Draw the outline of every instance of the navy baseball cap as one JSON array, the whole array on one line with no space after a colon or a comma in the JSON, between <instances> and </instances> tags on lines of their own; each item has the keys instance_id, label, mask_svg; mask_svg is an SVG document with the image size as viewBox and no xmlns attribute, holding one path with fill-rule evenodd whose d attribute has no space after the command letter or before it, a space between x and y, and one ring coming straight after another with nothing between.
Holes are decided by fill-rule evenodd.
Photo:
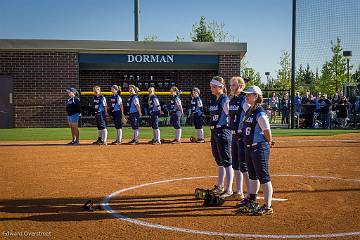
<instances>
[{"instance_id":1,"label":"navy baseball cap","mask_svg":"<svg viewBox=\"0 0 360 240\"><path fill-rule=\"evenodd\" d=\"M119 91L119 86L115 85L114 85L110 88L116 89L114 90Z\"/></svg>"}]
</instances>

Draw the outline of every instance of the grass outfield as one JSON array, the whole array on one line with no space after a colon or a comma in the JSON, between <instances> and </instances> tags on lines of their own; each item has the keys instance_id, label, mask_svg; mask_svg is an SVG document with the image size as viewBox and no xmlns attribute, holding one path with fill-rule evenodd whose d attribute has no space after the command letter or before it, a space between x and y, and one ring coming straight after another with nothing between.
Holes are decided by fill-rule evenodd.
<instances>
[{"instance_id":1,"label":"grass outfield","mask_svg":"<svg viewBox=\"0 0 360 240\"><path fill-rule=\"evenodd\" d=\"M67 140L71 139L70 129L66 128L14 128L12 129L0 129L0 141L35 141L58 140ZM273 136L328 136L347 133L360 133L360 130L333 130L311 129L273 129ZM93 140L97 139L97 128L80 128L80 139L89 140ZM174 129L171 127L161 127L161 138L174 138ZM151 139L153 135L152 129L146 127L140 129L140 138L145 139ZM183 137L188 138L191 136L195 136L195 129L192 127L183 127ZM123 139L132 139L132 129L128 128L124 128L123 133ZM115 139L116 133L114 128L108 128L109 133L108 140ZM210 136L209 126L204 128L206 137Z\"/></svg>"}]
</instances>

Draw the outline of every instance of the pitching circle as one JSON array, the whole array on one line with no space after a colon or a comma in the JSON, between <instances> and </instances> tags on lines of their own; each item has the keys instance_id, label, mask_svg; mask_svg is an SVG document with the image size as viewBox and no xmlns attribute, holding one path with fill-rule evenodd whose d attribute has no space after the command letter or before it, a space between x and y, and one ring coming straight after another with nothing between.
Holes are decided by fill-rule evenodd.
<instances>
[{"instance_id":1,"label":"pitching circle","mask_svg":"<svg viewBox=\"0 0 360 240\"><path fill-rule=\"evenodd\" d=\"M125 221L145 227L171 231L214 236L234 237L239 238L256 238L279 239L289 239L287 238L296 239L323 238L330 238L350 236L360 236L360 232L327 233L325 234L293 234L289 235L275 234L257 234L237 233L217 232L201 230L197 230L164 225L149 223L149 222L133 219L127 216L118 213L111 208L109 204L112 198L124 192L136 189L150 186L159 184L172 182L179 181L212 178L217 176L203 176L201 177L194 177L180 178L160 181L138 185L132 187L121 189L112 193L104 198L101 205L104 210L109 213L114 217L120 220ZM271 175L273 176L282 177L301 177L305 178L326 179L330 180L343 181L356 182L360 183L360 179L345 179L336 177L328 176L308 176L304 175L284 174Z\"/></svg>"}]
</instances>

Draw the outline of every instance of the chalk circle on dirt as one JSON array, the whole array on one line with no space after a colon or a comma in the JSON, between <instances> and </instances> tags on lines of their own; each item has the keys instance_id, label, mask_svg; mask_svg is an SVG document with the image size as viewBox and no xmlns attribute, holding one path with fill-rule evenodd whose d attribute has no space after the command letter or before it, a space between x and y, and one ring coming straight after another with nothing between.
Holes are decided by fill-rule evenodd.
<instances>
[{"instance_id":1,"label":"chalk circle on dirt","mask_svg":"<svg viewBox=\"0 0 360 240\"><path fill-rule=\"evenodd\" d=\"M200 177L189 177L166 180L159 181L150 183L141 184L127 188L120 189L114 192L107 196L105 196L101 204L101 206L106 212L110 214L114 217L120 220L125 221L148 228L152 228L170 231L180 232L194 234L198 234L212 236L234 237L237 238L256 238L279 239L298 239L321 238L330 238L352 236L360 236L360 232L348 232L336 233L314 234L288 234L290 235L282 234L260 234L238 233L219 232L211 231L190 229L151 223L149 222L133 219L125 215L118 213L111 208L109 204L112 198L122 193L136 189L150 186L165 183L180 181L193 180L209 178L214 178L217 176L202 176ZM360 179L346 179L337 177L327 176L309 176L305 175L285 174L274 174L271 176L282 177L297 177L341 181L356 182L360 183ZM285 201L288 199L281 199L281 198L277 201Z\"/></svg>"}]
</instances>

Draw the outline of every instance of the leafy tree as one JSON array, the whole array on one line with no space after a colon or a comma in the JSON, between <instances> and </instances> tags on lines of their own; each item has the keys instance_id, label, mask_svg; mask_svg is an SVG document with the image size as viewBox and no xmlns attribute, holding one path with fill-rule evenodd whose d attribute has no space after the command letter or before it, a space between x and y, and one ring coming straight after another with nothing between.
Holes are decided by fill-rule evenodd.
<instances>
[{"instance_id":1,"label":"leafy tree","mask_svg":"<svg viewBox=\"0 0 360 240\"><path fill-rule=\"evenodd\" d=\"M243 78L247 78L251 80L246 84L246 86L250 86L254 85L258 86L262 89L265 89L266 84L265 84L261 81L261 77L260 73L255 70L255 69L251 67L250 68L248 63L245 58L245 56L241 61L241 75Z\"/></svg>"},{"instance_id":2,"label":"leafy tree","mask_svg":"<svg viewBox=\"0 0 360 240\"><path fill-rule=\"evenodd\" d=\"M304 69L302 65L300 65L298 71L297 69L296 78L296 90L300 92L311 91L309 92L314 92L315 90L316 84L317 82L315 78L315 74L312 71L309 64L308 63L305 69Z\"/></svg>"},{"instance_id":3,"label":"leafy tree","mask_svg":"<svg viewBox=\"0 0 360 240\"><path fill-rule=\"evenodd\" d=\"M330 84L333 83L334 83L334 72L332 71L332 67L330 62L327 61L323 66L321 71L321 75L319 81L317 85L317 88L318 92L330 94L335 93L335 84Z\"/></svg>"},{"instance_id":4,"label":"leafy tree","mask_svg":"<svg viewBox=\"0 0 360 240\"><path fill-rule=\"evenodd\" d=\"M335 42L331 40L331 48L332 56L330 60L325 62L323 66L322 65L321 75L318 80L316 86L316 90L323 93L327 93L329 95L335 94L337 90L341 91L343 85L347 80L347 76L346 72L347 72L346 60L342 53L343 49L342 50L341 41L338 37Z\"/></svg>"},{"instance_id":5,"label":"leafy tree","mask_svg":"<svg viewBox=\"0 0 360 240\"><path fill-rule=\"evenodd\" d=\"M340 38L337 38L335 43L331 40L331 45L332 57L328 64L329 64L330 71L332 72L332 75L328 83L330 85L334 85L335 87L335 88L329 88L330 92L326 92L329 94L332 94L336 92L336 88L337 85L338 91L342 89L343 82L344 84L346 80L346 60L343 56L342 51L343 51Z\"/></svg>"},{"instance_id":6,"label":"leafy tree","mask_svg":"<svg viewBox=\"0 0 360 240\"><path fill-rule=\"evenodd\" d=\"M360 83L360 65L359 65L357 70L356 71L351 77L352 81L358 83Z\"/></svg>"},{"instance_id":7,"label":"leafy tree","mask_svg":"<svg viewBox=\"0 0 360 240\"><path fill-rule=\"evenodd\" d=\"M184 42L184 37L178 36L176 36L176 40L174 41L179 42Z\"/></svg>"},{"instance_id":8,"label":"leafy tree","mask_svg":"<svg viewBox=\"0 0 360 240\"><path fill-rule=\"evenodd\" d=\"M197 23L193 24L192 28L192 32L190 34L191 38L193 42L214 42L215 40L212 32L209 30L207 25L205 21L205 17L203 15L200 19L199 23Z\"/></svg>"},{"instance_id":9,"label":"leafy tree","mask_svg":"<svg viewBox=\"0 0 360 240\"><path fill-rule=\"evenodd\" d=\"M275 79L274 86L273 84L274 89L290 89L291 85L291 66L290 55L288 51L283 51L281 52L280 61L280 68L277 72L277 78Z\"/></svg>"},{"instance_id":10,"label":"leafy tree","mask_svg":"<svg viewBox=\"0 0 360 240\"><path fill-rule=\"evenodd\" d=\"M229 42L231 38L233 40L234 38L229 32L225 31L225 26L224 22L222 22L218 23L217 21L213 20L208 24L208 28L211 33L213 37L215 42Z\"/></svg>"}]
</instances>

